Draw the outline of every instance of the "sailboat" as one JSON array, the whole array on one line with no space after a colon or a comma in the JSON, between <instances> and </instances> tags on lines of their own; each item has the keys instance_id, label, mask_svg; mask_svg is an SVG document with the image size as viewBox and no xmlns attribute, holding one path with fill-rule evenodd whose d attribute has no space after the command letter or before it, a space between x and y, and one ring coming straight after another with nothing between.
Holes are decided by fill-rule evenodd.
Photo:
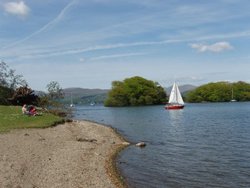
<instances>
[{"instance_id":1,"label":"sailboat","mask_svg":"<svg viewBox=\"0 0 250 188\"><path fill-rule=\"evenodd\" d=\"M233 87L232 90L231 102L236 102L236 100L234 98Z\"/></svg>"},{"instance_id":2,"label":"sailboat","mask_svg":"<svg viewBox=\"0 0 250 188\"><path fill-rule=\"evenodd\" d=\"M71 94L71 100L70 107L74 107L72 95L72 92Z\"/></svg>"},{"instance_id":3,"label":"sailboat","mask_svg":"<svg viewBox=\"0 0 250 188\"><path fill-rule=\"evenodd\" d=\"M171 91L168 104L165 107L165 109L172 110L176 110L185 108L184 107L184 102L183 100L177 84L175 83L174 83Z\"/></svg>"}]
</instances>

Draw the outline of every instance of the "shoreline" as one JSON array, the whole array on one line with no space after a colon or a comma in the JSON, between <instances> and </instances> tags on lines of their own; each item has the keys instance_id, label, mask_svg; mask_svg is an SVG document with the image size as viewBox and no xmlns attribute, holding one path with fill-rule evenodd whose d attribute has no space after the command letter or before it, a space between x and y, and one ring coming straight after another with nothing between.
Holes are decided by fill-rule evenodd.
<instances>
[{"instance_id":1,"label":"shoreline","mask_svg":"<svg viewBox=\"0 0 250 188\"><path fill-rule=\"evenodd\" d=\"M116 159L120 151L130 145L123 137L112 128L101 124L83 120L85 121L75 121L58 125L54 127L43 129L23 129L13 130L7 133L0 134L0 187L49 187L62 187L106 187L110 188L114 187L122 188L127 186L116 166Z\"/></svg>"}]
</instances>

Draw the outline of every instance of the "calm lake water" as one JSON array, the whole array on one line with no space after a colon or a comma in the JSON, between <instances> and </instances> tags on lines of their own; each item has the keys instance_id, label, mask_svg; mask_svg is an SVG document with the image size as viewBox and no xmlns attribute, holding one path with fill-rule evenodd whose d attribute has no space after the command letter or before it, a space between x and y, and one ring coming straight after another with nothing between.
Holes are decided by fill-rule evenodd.
<instances>
[{"instance_id":1,"label":"calm lake water","mask_svg":"<svg viewBox=\"0 0 250 188\"><path fill-rule=\"evenodd\" d=\"M229 188L250 187L250 103L237 103L218 103L196 104L187 104L185 109L177 111L166 111L163 106L141 107L117 108L106 108L102 106L78 106L75 112L75 119L83 119L90 120L111 126L115 128L127 139L132 143L136 143L143 140L148 145L142 149L133 145L124 150L120 155L117 162L120 170L129 183L129 187L144 188L187 187L216 187Z\"/></svg>"}]
</instances>

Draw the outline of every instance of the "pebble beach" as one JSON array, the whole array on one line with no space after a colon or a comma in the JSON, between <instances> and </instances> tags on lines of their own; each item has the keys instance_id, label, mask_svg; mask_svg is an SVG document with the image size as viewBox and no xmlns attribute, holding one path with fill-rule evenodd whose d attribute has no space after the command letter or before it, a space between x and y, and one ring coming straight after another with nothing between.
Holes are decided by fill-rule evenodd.
<instances>
[{"instance_id":1,"label":"pebble beach","mask_svg":"<svg viewBox=\"0 0 250 188\"><path fill-rule=\"evenodd\" d=\"M105 188L126 187L115 167L114 163L115 155L123 148L130 143L125 142L113 129L92 122L84 121L74 121L72 122L58 125L54 127L43 129L22 129L0 134L0 187L5 188L11 187L20 188L79 188L96 187Z\"/></svg>"}]
</instances>

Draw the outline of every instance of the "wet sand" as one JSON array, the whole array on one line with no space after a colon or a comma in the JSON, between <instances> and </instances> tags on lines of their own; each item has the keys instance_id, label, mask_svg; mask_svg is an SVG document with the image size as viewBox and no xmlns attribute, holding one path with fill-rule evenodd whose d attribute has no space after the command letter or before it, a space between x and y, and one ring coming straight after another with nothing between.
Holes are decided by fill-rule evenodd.
<instances>
[{"instance_id":1,"label":"wet sand","mask_svg":"<svg viewBox=\"0 0 250 188\"><path fill-rule=\"evenodd\" d=\"M120 180L119 175L114 167L114 157L118 150L126 146L126 142L110 128L94 123L86 121L74 121L74 122L62 124L55 127L43 129L22 129L0 134L0 188L7 188L76 188L107 188L124 187Z\"/></svg>"}]
</instances>

